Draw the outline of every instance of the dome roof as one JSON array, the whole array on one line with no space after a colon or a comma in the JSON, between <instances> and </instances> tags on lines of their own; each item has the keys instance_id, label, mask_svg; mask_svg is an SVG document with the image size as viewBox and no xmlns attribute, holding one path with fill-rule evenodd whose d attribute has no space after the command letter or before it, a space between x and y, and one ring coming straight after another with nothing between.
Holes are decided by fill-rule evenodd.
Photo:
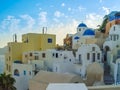
<instances>
[{"instance_id":1,"label":"dome roof","mask_svg":"<svg viewBox=\"0 0 120 90\"><path fill-rule=\"evenodd\" d=\"M95 35L95 34L94 30L90 29L86 29L84 33L83 32L83 36L88 35Z\"/></svg>"},{"instance_id":2,"label":"dome roof","mask_svg":"<svg viewBox=\"0 0 120 90\"><path fill-rule=\"evenodd\" d=\"M87 25L83 23L81 23L77 26L80 27L87 27Z\"/></svg>"}]
</instances>

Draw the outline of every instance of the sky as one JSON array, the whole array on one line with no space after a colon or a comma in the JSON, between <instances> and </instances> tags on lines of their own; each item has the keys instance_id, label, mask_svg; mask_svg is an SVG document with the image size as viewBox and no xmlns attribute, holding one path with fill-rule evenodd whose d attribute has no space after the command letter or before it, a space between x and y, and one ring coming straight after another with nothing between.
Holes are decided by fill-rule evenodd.
<instances>
[{"instance_id":1,"label":"sky","mask_svg":"<svg viewBox=\"0 0 120 90\"><path fill-rule=\"evenodd\" d=\"M17 38L19 42L21 42L22 34L31 33L42 33L42 29L43 27L47 27L47 29L46 33L51 34L56 34L56 43L61 45L63 44L63 40L65 37L67 33L72 34L76 33L77 30L76 29L78 25L82 22L86 24L89 28L93 28L93 29L97 28L97 25L100 25L102 22L104 16L112 11L120 11L120 6L119 4L120 0L0 0L0 47L2 47L6 46L8 42L12 42L13 40L13 35L16 34L17 34Z\"/></svg>"}]
</instances>

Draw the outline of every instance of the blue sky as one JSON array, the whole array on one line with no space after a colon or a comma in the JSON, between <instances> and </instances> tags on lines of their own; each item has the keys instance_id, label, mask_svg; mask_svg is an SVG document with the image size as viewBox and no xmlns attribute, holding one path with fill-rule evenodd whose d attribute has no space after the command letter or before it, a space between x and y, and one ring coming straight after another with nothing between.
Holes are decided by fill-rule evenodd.
<instances>
[{"instance_id":1,"label":"blue sky","mask_svg":"<svg viewBox=\"0 0 120 90\"><path fill-rule=\"evenodd\" d=\"M71 33L72 34L76 33L76 29L79 23L83 22L87 24L88 27L92 28L96 28L97 25L101 24L102 20L103 17L111 11L120 11L120 6L119 4L120 0L76 0L0 0L0 47L7 45L7 42L11 42L13 40L12 38L13 34L15 34L16 33L18 37L18 41L21 41L21 35L27 33L31 32L34 33L41 33L42 31L42 27L47 27L47 33L56 34L57 42L58 44L62 44L63 40L63 39L67 33Z\"/></svg>"}]
</instances>

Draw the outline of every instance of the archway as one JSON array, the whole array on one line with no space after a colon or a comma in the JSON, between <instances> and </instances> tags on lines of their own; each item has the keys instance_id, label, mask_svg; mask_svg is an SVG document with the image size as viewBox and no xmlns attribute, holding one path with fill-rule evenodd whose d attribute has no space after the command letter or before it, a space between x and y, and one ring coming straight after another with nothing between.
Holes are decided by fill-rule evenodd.
<instances>
[{"instance_id":1,"label":"archway","mask_svg":"<svg viewBox=\"0 0 120 90\"><path fill-rule=\"evenodd\" d=\"M14 75L17 76L19 76L19 72L18 69L15 69L14 71Z\"/></svg>"},{"instance_id":2,"label":"archway","mask_svg":"<svg viewBox=\"0 0 120 90\"><path fill-rule=\"evenodd\" d=\"M107 52L110 51L110 47L109 46L105 46L104 51L104 60L102 61L107 62Z\"/></svg>"}]
</instances>

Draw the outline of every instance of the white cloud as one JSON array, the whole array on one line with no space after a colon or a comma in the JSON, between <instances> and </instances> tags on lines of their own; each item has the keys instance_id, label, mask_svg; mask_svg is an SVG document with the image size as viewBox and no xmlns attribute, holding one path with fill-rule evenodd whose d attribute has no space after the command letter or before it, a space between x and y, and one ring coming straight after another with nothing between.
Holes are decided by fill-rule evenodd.
<instances>
[{"instance_id":1,"label":"white cloud","mask_svg":"<svg viewBox=\"0 0 120 90\"><path fill-rule=\"evenodd\" d=\"M99 0L100 3L104 2L106 0Z\"/></svg>"},{"instance_id":2,"label":"white cloud","mask_svg":"<svg viewBox=\"0 0 120 90\"><path fill-rule=\"evenodd\" d=\"M71 11L71 8L69 6L68 11Z\"/></svg>"},{"instance_id":3,"label":"white cloud","mask_svg":"<svg viewBox=\"0 0 120 90\"><path fill-rule=\"evenodd\" d=\"M100 3L104 2L102 1L104 0L99 0Z\"/></svg>"},{"instance_id":4,"label":"white cloud","mask_svg":"<svg viewBox=\"0 0 120 90\"><path fill-rule=\"evenodd\" d=\"M39 18L40 22L44 22L42 23L47 22L47 12L44 11L39 13Z\"/></svg>"},{"instance_id":5,"label":"white cloud","mask_svg":"<svg viewBox=\"0 0 120 90\"><path fill-rule=\"evenodd\" d=\"M87 8L85 8L81 6L78 7L79 11L82 11L86 9Z\"/></svg>"},{"instance_id":6,"label":"white cloud","mask_svg":"<svg viewBox=\"0 0 120 90\"><path fill-rule=\"evenodd\" d=\"M65 5L65 3L62 3L61 6L64 7Z\"/></svg>"},{"instance_id":7,"label":"white cloud","mask_svg":"<svg viewBox=\"0 0 120 90\"><path fill-rule=\"evenodd\" d=\"M56 34L56 43L62 45L63 44L63 40L66 36L68 34L75 34L77 30L76 31L77 25L80 23L78 21L73 19L70 23L65 24L61 23L54 25L49 29L48 33Z\"/></svg>"},{"instance_id":8,"label":"white cloud","mask_svg":"<svg viewBox=\"0 0 120 90\"><path fill-rule=\"evenodd\" d=\"M39 10L42 10L42 8L39 8Z\"/></svg>"},{"instance_id":9,"label":"white cloud","mask_svg":"<svg viewBox=\"0 0 120 90\"><path fill-rule=\"evenodd\" d=\"M35 21L31 16L26 14L27 15L21 15L20 17L25 20L26 20L27 24L26 28L27 27L29 28L27 29L32 29L33 27L34 24L35 26Z\"/></svg>"},{"instance_id":10,"label":"white cloud","mask_svg":"<svg viewBox=\"0 0 120 90\"><path fill-rule=\"evenodd\" d=\"M20 30L19 24L21 20L13 16L6 16L8 17L4 19L0 25L0 30L3 30L1 31L0 32L1 32L0 39L1 39L3 40L0 40L1 45L0 46L0 47L4 47L2 46L7 45L7 43L12 41L13 39L12 38L14 33L15 33ZM2 39L3 37L4 39Z\"/></svg>"},{"instance_id":11,"label":"white cloud","mask_svg":"<svg viewBox=\"0 0 120 90\"><path fill-rule=\"evenodd\" d=\"M6 32L8 32L6 31L7 29L8 31L9 32L12 33L16 32L17 29L18 31L20 20L21 19L18 19L13 16L8 16L7 18L3 20L0 28L1 28L3 33Z\"/></svg>"},{"instance_id":12,"label":"white cloud","mask_svg":"<svg viewBox=\"0 0 120 90\"><path fill-rule=\"evenodd\" d=\"M85 23L89 26L87 27L93 28L97 28L98 25L101 25L103 16L101 15L99 15L95 13L91 13L87 15L86 14L86 18Z\"/></svg>"},{"instance_id":13,"label":"white cloud","mask_svg":"<svg viewBox=\"0 0 120 90\"><path fill-rule=\"evenodd\" d=\"M63 14L65 13L61 13L60 11L55 11L54 16L58 18L65 15Z\"/></svg>"},{"instance_id":14,"label":"white cloud","mask_svg":"<svg viewBox=\"0 0 120 90\"><path fill-rule=\"evenodd\" d=\"M54 21L58 23L60 21L56 18L53 18L53 22Z\"/></svg>"},{"instance_id":15,"label":"white cloud","mask_svg":"<svg viewBox=\"0 0 120 90\"><path fill-rule=\"evenodd\" d=\"M109 14L110 13L110 9L106 7L103 6L102 9L106 12L104 13Z\"/></svg>"}]
</instances>

